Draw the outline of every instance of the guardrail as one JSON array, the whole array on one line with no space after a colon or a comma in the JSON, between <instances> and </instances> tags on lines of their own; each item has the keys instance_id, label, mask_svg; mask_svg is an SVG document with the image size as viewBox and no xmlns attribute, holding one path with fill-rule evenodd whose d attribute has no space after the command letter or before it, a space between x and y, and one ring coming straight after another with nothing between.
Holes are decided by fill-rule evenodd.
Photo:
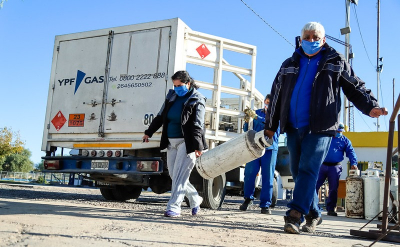
<instances>
[{"instance_id":1,"label":"guardrail","mask_svg":"<svg viewBox=\"0 0 400 247\"><path fill-rule=\"evenodd\" d=\"M75 176L71 178L71 173L54 173L32 172L27 173L21 172L6 172L2 171L4 172L0 172L0 181L24 182L29 183L34 182L46 184L50 184L73 185L80 185L82 184L78 181L82 181L82 179L75 179Z\"/></svg>"}]
</instances>

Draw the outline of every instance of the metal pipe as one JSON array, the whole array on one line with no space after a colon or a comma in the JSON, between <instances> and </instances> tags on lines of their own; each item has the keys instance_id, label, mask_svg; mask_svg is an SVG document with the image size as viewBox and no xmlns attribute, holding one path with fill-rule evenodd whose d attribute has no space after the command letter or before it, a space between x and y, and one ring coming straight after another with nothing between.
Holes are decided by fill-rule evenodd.
<instances>
[{"instance_id":1,"label":"metal pipe","mask_svg":"<svg viewBox=\"0 0 400 247\"><path fill-rule=\"evenodd\" d=\"M349 103L346 96L343 93L343 122L347 132L348 131L349 121L348 116L349 106L348 108ZM346 28L350 28L350 0L346 0L346 15L345 26ZM348 63L349 61L349 46L345 46L345 59ZM348 44L350 43L350 33L346 33L348 34L345 34L345 43Z\"/></svg>"},{"instance_id":2,"label":"metal pipe","mask_svg":"<svg viewBox=\"0 0 400 247\"><path fill-rule=\"evenodd\" d=\"M385 234L387 230L388 222L388 202L390 190L390 184L392 167L391 150L393 149L394 129L395 123L396 122L392 121L389 124L389 135L388 140L387 157L385 175L385 183L384 192L383 205L382 226L382 233Z\"/></svg>"},{"instance_id":3,"label":"metal pipe","mask_svg":"<svg viewBox=\"0 0 400 247\"><path fill-rule=\"evenodd\" d=\"M400 155L400 151L399 147L400 143L400 136L398 131L398 147L397 147L398 149L397 156L398 154L397 165L398 163L397 167L399 168ZM398 216L397 218L399 223L400 215L400 209L398 205L397 210ZM400 123L400 118L398 115L398 128L397 128L399 131ZM397 199L398 201L400 197L400 191L398 188L398 195ZM398 178L398 185L400 184L399 181L400 183L400 178L399 174L397 174Z\"/></svg>"},{"instance_id":4,"label":"metal pipe","mask_svg":"<svg viewBox=\"0 0 400 247\"><path fill-rule=\"evenodd\" d=\"M400 95L399 95L394 109L391 116L389 123L389 135L388 139L387 156L385 175L385 184L384 193L383 204L382 227L382 232L384 235L387 231L388 221L388 204L390 189L390 185L392 169L392 157L393 143L394 135L395 121L396 115L397 115L400 108ZM400 119L397 120L400 121Z\"/></svg>"},{"instance_id":5,"label":"metal pipe","mask_svg":"<svg viewBox=\"0 0 400 247\"><path fill-rule=\"evenodd\" d=\"M379 29L380 25L380 0L378 0L377 3L377 64L376 68L377 72L377 100L379 103L380 83L380 78L379 59L379 49L380 31ZM377 118L377 132L379 132L379 118Z\"/></svg>"}]
</instances>

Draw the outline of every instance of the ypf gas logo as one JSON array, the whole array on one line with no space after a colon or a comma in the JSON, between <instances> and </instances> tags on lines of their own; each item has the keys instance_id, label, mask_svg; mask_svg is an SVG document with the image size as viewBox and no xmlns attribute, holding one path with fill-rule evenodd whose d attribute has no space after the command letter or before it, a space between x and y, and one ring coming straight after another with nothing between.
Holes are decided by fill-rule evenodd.
<instances>
[{"instance_id":1,"label":"ypf gas logo","mask_svg":"<svg viewBox=\"0 0 400 247\"><path fill-rule=\"evenodd\" d=\"M104 76L96 76L92 77L90 76L86 76L86 73L82 72L84 71L77 70L77 74L75 78L66 78L58 80L60 86L66 86L71 85L74 83L75 83L75 87L74 94L76 93L82 82L83 80L86 84L99 83L103 83L104 81Z\"/></svg>"}]
</instances>

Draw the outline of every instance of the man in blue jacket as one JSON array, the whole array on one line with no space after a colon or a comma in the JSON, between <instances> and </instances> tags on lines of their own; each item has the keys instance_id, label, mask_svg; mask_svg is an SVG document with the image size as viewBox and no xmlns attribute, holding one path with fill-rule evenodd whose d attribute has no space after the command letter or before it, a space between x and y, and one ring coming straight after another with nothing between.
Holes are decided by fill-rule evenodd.
<instances>
[{"instance_id":1,"label":"man in blue jacket","mask_svg":"<svg viewBox=\"0 0 400 247\"><path fill-rule=\"evenodd\" d=\"M353 148L350 140L341 133L344 131L344 125L340 122L336 135L332 139L328 153L322 165L321 165L317 182L316 188L317 194L319 189L324 182L326 178L328 179L329 189L329 195L326 201L326 206L327 214L331 216L337 216L337 213L335 211L337 200L339 181L339 179L342 173L342 167L341 163L344 159L344 152L349 159L351 167L351 169L357 169L357 159L356 154Z\"/></svg>"},{"instance_id":2,"label":"man in blue jacket","mask_svg":"<svg viewBox=\"0 0 400 247\"><path fill-rule=\"evenodd\" d=\"M315 189L318 176L319 169L327 154L331 140L338 128L341 105L340 91L365 115L376 118L388 114L387 109L380 107L370 90L365 88L365 83L356 76L350 65L343 56L327 44L324 27L318 22L310 22L305 25L301 32L301 46L294 52L292 56L284 61L274 80L271 91L271 102L267 112L265 135L272 138L280 125L280 133L287 133L287 143L290 159L290 168L295 184L293 195L293 200L288 203L289 209L284 217L285 222L284 231L288 233L300 234L300 224L306 219L306 224L302 227L302 231L314 232L317 225L321 223L321 214L318 204L318 197Z\"/></svg>"},{"instance_id":3,"label":"man in blue jacket","mask_svg":"<svg viewBox=\"0 0 400 247\"><path fill-rule=\"evenodd\" d=\"M244 178L244 196L245 200L239 209L243 211L247 210L248 206L252 204L254 199L255 181L261 167L261 177L262 187L260 195L260 206L262 214L271 214L270 206L272 202L273 186L275 168L278 149L279 130L273 135L273 145L265 149L265 154L261 157L246 164ZM246 111L247 115L245 120L249 120L249 117L254 118L253 123L253 130L258 131L264 130L265 120L265 116L270 100L270 95L267 95L264 102L265 104L264 109L259 109L254 112L250 109ZM248 122L246 121L243 127L243 131L248 131Z\"/></svg>"}]
</instances>

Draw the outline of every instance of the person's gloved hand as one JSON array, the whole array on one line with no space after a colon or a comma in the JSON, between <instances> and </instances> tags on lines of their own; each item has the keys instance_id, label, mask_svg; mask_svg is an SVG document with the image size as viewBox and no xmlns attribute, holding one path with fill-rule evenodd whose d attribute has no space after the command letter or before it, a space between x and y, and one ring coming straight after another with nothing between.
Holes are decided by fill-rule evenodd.
<instances>
[{"instance_id":1,"label":"person's gloved hand","mask_svg":"<svg viewBox=\"0 0 400 247\"><path fill-rule=\"evenodd\" d=\"M254 110L253 110L248 107L244 110L244 112L246 115L247 116L250 118L252 118L257 119L257 115Z\"/></svg>"},{"instance_id":2,"label":"person's gloved hand","mask_svg":"<svg viewBox=\"0 0 400 247\"><path fill-rule=\"evenodd\" d=\"M248 123L250 121L250 117L247 115L246 116L245 114L244 121Z\"/></svg>"}]
</instances>

